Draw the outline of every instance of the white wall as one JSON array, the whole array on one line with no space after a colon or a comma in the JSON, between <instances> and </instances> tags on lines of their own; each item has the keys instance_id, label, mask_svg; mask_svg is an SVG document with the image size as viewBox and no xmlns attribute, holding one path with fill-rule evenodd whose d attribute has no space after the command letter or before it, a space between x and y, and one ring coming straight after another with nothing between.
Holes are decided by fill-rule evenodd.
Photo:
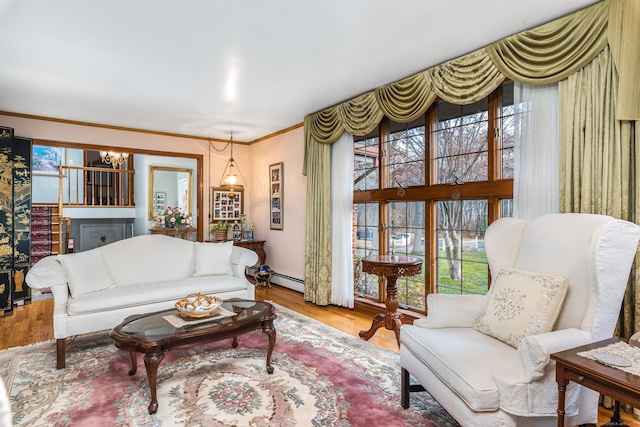
<instances>
[{"instance_id":1,"label":"white wall","mask_svg":"<svg viewBox=\"0 0 640 427\"><path fill-rule=\"evenodd\" d=\"M265 250L267 254L267 264L277 273L298 279L304 279L306 200L306 177L301 174L304 154L304 136L303 127L259 142L250 146L251 163L250 196L251 213L247 218L254 223L254 236L256 240L265 240ZM283 230L270 230L270 205L269 164L283 162L284 179L283 196ZM280 278L275 275L274 282L303 292L303 284Z\"/></svg>"}]
</instances>

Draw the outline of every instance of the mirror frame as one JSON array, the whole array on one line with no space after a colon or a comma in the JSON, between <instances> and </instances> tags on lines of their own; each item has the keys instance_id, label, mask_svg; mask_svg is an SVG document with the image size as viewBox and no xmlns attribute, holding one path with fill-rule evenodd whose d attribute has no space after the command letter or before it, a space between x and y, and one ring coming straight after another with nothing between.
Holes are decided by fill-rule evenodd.
<instances>
[{"instance_id":1,"label":"mirror frame","mask_svg":"<svg viewBox=\"0 0 640 427\"><path fill-rule=\"evenodd\" d=\"M149 179L148 202L148 220L155 220L154 211L154 171L181 172L188 173L188 187L187 210L188 215L192 216L192 200L193 174L193 170L188 168L180 168L160 166L149 166Z\"/></svg>"}]
</instances>

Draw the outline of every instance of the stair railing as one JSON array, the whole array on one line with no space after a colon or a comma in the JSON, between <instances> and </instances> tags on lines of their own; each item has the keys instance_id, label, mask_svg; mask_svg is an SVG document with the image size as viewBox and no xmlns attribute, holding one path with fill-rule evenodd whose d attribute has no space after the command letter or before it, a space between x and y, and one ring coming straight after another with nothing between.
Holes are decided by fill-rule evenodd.
<instances>
[{"instance_id":1,"label":"stair railing","mask_svg":"<svg viewBox=\"0 0 640 427\"><path fill-rule=\"evenodd\" d=\"M109 208L113 207L120 208L126 208L135 207L134 196L134 179L135 171L130 169L121 169L59 165L59 195L58 200L60 211L65 207Z\"/></svg>"}]
</instances>

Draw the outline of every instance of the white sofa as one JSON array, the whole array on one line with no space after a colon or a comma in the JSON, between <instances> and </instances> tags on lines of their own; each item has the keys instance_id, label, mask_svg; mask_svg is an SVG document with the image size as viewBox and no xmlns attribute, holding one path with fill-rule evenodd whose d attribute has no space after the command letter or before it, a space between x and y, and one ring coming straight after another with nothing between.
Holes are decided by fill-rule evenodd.
<instances>
[{"instance_id":1,"label":"white sofa","mask_svg":"<svg viewBox=\"0 0 640 427\"><path fill-rule=\"evenodd\" d=\"M50 288L54 297L54 336L57 341L57 369L65 367L66 339L76 335L113 328L128 316L172 308L176 301L191 293L214 294L223 299L237 298L254 299L255 287L245 278L245 268L257 264L257 254L250 250L235 246L231 242L221 243L209 243L193 242L161 235L142 235L119 241L84 252L46 257L32 267L26 277L27 284L34 289Z\"/></svg>"},{"instance_id":2,"label":"white sofa","mask_svg":"<svg viewBox=\"0 0 640 427\"><path fill-rule=\"evenodd\" d=\"M456 295L430 294L427 301L428 317L401 327L400 363L402 368L402 407L409 407L409 391L418 391L419 387L409 386L409 372L462 426L555 426L557 422L558 387L555 381L555 363L549 359L549 354L612 337L640 236L640 227L632 223L601 215L579 214L554 214L541 216L530 221L508 218L501 219L488 226L485 237L485 247L492 278L492 289L485 295ZM550 277L560 275L569 279L563 305L548 314L557 318L551 330L532 331L542 319L541 315L524 318L530 320L518 344L508 342L511 335L498 335L499 339L481 331L486 313L502 313L504 328L513 328L517 322L509 316L521 306L528 306L542 312L552 298L544 289L549 289ZM567 385L565 426L597 422L598 393L571 382ZM536 291L541 297L536 301L529 292L537 287L529 283L523 288L508 276L508 288L500 287L500 271L510 272L515 269L534 273L543 285ZM517 298L505 298L505 290L518 289Z\"/></svg>"}]
</instances>

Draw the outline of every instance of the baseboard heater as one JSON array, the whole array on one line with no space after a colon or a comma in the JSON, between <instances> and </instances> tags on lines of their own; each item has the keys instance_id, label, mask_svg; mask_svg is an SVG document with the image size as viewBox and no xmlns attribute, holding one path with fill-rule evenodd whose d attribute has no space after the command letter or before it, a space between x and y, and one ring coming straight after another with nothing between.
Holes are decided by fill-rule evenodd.
<instances>
[{"instance_id":1,"label":"baseboard heater","mask_svg":"<svg viewBox=\"0 0 640 427\"><path fill-rule=\"evenodd\" d=\"M272 278L272 282L279 285L301 292L304 292L304 280L302 279L290 276L276 272L273 272ZM256 270L256 267L249 267L248 270L250 276L254 276L253 275Z\"/></svg>"}]
</instances>

